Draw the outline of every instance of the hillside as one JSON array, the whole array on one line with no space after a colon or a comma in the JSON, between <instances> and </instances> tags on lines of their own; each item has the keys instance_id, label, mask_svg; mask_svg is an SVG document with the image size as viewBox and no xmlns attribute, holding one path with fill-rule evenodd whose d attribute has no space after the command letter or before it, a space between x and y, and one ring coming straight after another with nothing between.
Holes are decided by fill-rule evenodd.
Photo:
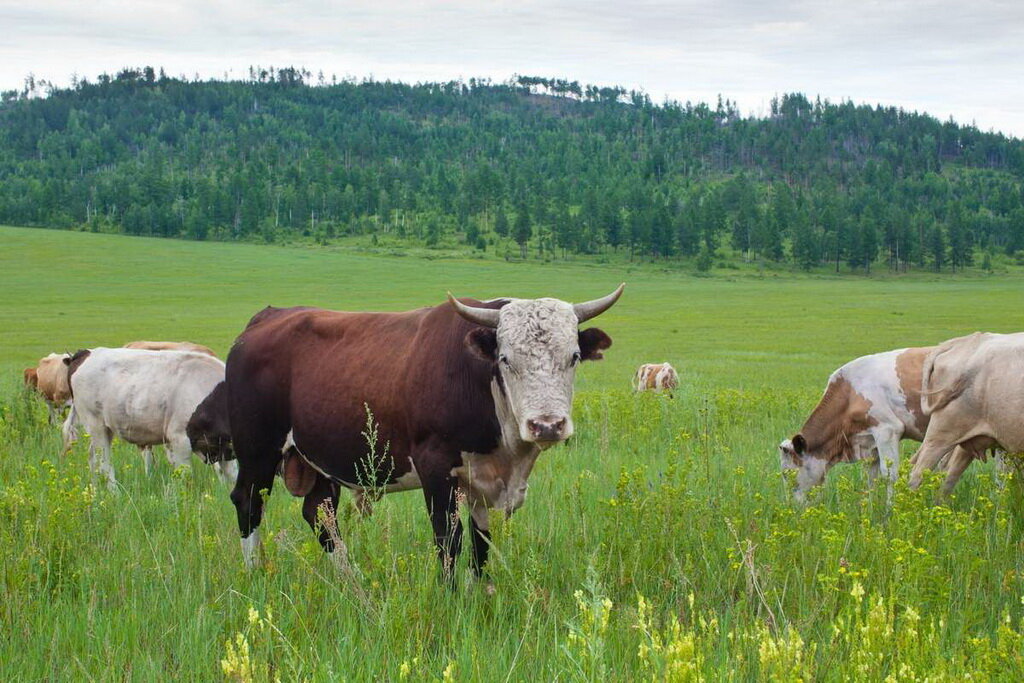
<instances>
[{"instance_id":1,"label":"hillside","mask_svg":"<svg viewBox=\"0 0 1024 683\"><path fill-rule=\"evenodd\" d=\"M642 93L530 77L503 84L477 81L413 85L385 82L325 82L293 69L254 72L248 81L185 81L145 68L78 82L71 88L4 93L0 111L0 223L73 228L196 239L276 241L295 238L324 241L355 235L428 246L457 243L507 256L561 258L571 254L624 254L634 258L728 258L791 262L805 268L955 270L1006 255L1024 261L1024 142L899 109L814 101L795 93L776 99L767 118L742 117L732 104L654 104Z\"/></svg>"}]
</instances>

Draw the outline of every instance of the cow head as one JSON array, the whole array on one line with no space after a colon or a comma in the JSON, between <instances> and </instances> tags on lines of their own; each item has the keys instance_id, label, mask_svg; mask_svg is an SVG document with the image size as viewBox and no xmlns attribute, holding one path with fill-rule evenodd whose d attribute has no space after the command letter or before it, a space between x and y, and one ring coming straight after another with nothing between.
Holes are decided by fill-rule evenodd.
<instances>
[{"instance_id":1,"label":"cow head","mask_svg":"<svg viewBox=\"0 0 1024 683\"><path fill-rule=\"evenodd\" d=\"M805 501L807 491L822 482L829 466L828 462L807 452L807 443L805 437L801 434L797 434L791 439L784 440L779 446L780 462L783 471L790 470L797 470L796 485L794 496L800 502Z\"/></svg>"},{"instance_id":2,"label":"cow head","mask_svg":"<svg viewBox=\"0 0 1024 683\"><path fill-rule=\"evenodd\" d=\"M225 382L220 382L196 408L186 426L186 433L193 451L200 454L205 462L211 464L235 459L227 415L227 391Z\"/></svg>"},{"instance_id":3,"label":"cow head","mask_svg":"<svg viewBox=\"0 0 1024 683\"><path fill-rule=\"evenodd\" d=\"M466 343L472 352L495 365L497 381L521 440L545 448L565 440L573 433L571 410L575 369L581 361L602 359L602 351L611 346L611 338L598 328L578 329L580 324L606 311L619 299L625 284L601 299L573 305L557 299L512 300L499 309L479 308L460 302L449 294L449 300L458 313L467 320L482 326L467 334Z\"/></svg>"}]
</instances>

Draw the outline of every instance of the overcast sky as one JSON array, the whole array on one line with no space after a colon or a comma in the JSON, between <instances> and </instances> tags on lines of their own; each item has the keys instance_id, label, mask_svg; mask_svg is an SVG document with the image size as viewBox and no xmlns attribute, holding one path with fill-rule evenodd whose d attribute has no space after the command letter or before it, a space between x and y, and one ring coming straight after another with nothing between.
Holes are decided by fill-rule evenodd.
<instances>
[{"instance_id":1,"label":"overcast sky","mask_svg":"<svg viewBox=\"0 0 1024 683\"><path fill-rule=\"evenodd\" d=\"M1024 137L1024 1L1020 0L834 0L737 0L660 2L648 0L487 0L335 2L324 0L120 0L0 0L0 90L20 88L27 74L64 84L75 74L89 78L127 66L160 65L171 75L245 76L249 65L303 66L315 73L411 81L482 77L504 80L515 72L646 90L653 100L714 101L719 93L737 102L745 113L764 114L773 95L795 91L831 99L896 105Z\"/></svg>"}]
</instances>

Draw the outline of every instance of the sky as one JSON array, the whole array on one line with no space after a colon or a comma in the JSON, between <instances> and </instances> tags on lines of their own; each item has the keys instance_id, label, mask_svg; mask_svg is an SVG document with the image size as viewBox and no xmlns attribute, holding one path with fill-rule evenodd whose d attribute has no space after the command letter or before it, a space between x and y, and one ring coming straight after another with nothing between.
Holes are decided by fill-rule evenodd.
<instances>
[{"instance_id":1,"label":"sky","mask_svg":"<svg viewBox=\"0 0 1024 683\"><path fill-rule=\"evenodd\" d=\"M66 85L73 75L90 78L129 66L163 67L169 75L207 78L246 77L250 65L304 67L314 74L419 82L487 77L500 81L518 73L643 90L653 99L714 103L719 94L737 103L744 114L766 115L772 97L793 91L837 101L890 105L1024 138L1024 3L1019 0L863 0L737 0L660 2L649 0L378 0L371 2L312 0L88 0L0 0L0 90L21 88L27 75Z\"/></svg>"}]
</instances>

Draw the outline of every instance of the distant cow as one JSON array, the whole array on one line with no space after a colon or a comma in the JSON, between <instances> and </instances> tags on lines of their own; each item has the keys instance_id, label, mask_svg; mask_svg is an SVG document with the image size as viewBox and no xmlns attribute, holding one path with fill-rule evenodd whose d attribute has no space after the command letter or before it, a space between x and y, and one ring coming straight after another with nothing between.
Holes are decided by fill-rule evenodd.
<instances>
[{"instance_id":1,"label":"distant cow","mask_svg":"<svg viewBox=\"0 0 1024 683\"><path fill-rule=\"evenodd\" d=\"M957 478L973 459L983 457L987 448L999 447L1011 453L1024 452L1024 333L1008 334L978 333L950 340L934 348L925 359L922 372L922 410L930 419L927 435L914 458L915 464L908 481L912 489L920 485L924 470L933 468L949 452L956 449L950 463L944 490L949 491L949 477L955 474Z\"/></svg>"},{"instance_id":2,"label":"distant cow","mask_svg":"<svg viewBox=\"0 0 1024 683\"><path fill-rule=\"evenodd\" d=\"M34 373L35 380L34 387L44 399L48 408L50 424L56 424L59 420L61 411L70 400L71 394L67 376L67 369L63 361L69 354L52 353L40 359L33 373L26 369L24 373L24 380L28 386Z\"/></svg>"},{"instance_id":3,"label":"distant cow","mask_svg":"<svg viewBox=\"0 0 1024 683\"><path fill-rule=\"evenodd\" d=\"M783 469L798 469L795 497L802 501L811 487L821 484L827 471L836 463L869 460L869 481L881 474L888 478L888 492L890 500L897 476L900 455L899 442L903 439L923 440L930 421L921 404L922 371L925 359L934 347L920 347L895 350L861 357L842 366L830 376L824 395L797 435L780 443L780 458ZM964 460L959 453L953 453L953 462ZM964 468L973 459L968 456Z\"/></svg>"},{"instance_id":4,"label":"distant cow","mask_svg":"<svg viewBox=\"0 0 1024 683\"><path fill-rule=\"evenodd\" d=\"M487 510L492 507L510 513L523 504L530 472L541 451L570 437L573 432L571 408L575 370L580 361L600 359L612 340L598 328L579 330L577 326L609 309L623 292L621 286L605 298L574 305L555 299L479 301L450 299L442 305L399 313L352 313L313 309L266 309L255 316L233 345L227 361L228 406L233 445L239 461L239 476L231 497L236 507L245 561L251 566L257 559L265 490L270 491L280 462L287 490L305 498L303 514L327 552L334 552L337 531L318 512L322 504L336 509L339 486L372 491L423 490L443 571L449 575L461 547L462 527L458 514L456 490L464 491L471 513L474 571L482 572L490 539ZM377 433L374 452L368 445L369 422Z\"/></svg>"},{"instance_id":5,"label":"distant cow","mask_svg":"<svg viewBox=\"0 0 1024 683\"><path fill-rule=\"evenodd\" d=\"M75 438L75 423L80 423L90 436L90 467L106 476L109 487L114 487L116 482L110 460L111 439L116 436L143 449L165 443L169 461L175 465L188 465L193 448L187 433L187 424L198 406L224 378L224 363L207 355L189 351L156 351L103 347L78 352L67 359L69 380L74 399L71 412L64 424L65 448ZM222 479L229 479L234 469L217 462L215 466Z\"/></svg>"},{"instance_id":6,"label":"distant cow","mask_svg":"<svg viewBox=\"0 0 1024 683\"><path fill-rule=\"evenodd\" d=\"M23 382L25 387L34 391L38 386L38 375L36 367L25 368L23 372Z\"/></svg>"},{"instance_id":7,"label":"distant cow","mask_svg":"<svg viewBox=\"0 0 1024 683\"><path fill-rule=\"evenodd\" d=\"M676 371L668 362L657 364L644 364L639 367L634 378L634 390L639 391L666 391L670 392L678 387L678 375Z\"/></svg>"},{"instance_id":8,"label":"distant cow","mask_svg":"<svg viewBox=\"0 0 1024 683\"><path fill-rule=\"evenodd\" d=\"M160 351L165 350L193 351L215 357L217 356L212 349L203 345L189 342L149 341L134 341L125 344L123 348Z\"/></svg>"}]
</instances>

